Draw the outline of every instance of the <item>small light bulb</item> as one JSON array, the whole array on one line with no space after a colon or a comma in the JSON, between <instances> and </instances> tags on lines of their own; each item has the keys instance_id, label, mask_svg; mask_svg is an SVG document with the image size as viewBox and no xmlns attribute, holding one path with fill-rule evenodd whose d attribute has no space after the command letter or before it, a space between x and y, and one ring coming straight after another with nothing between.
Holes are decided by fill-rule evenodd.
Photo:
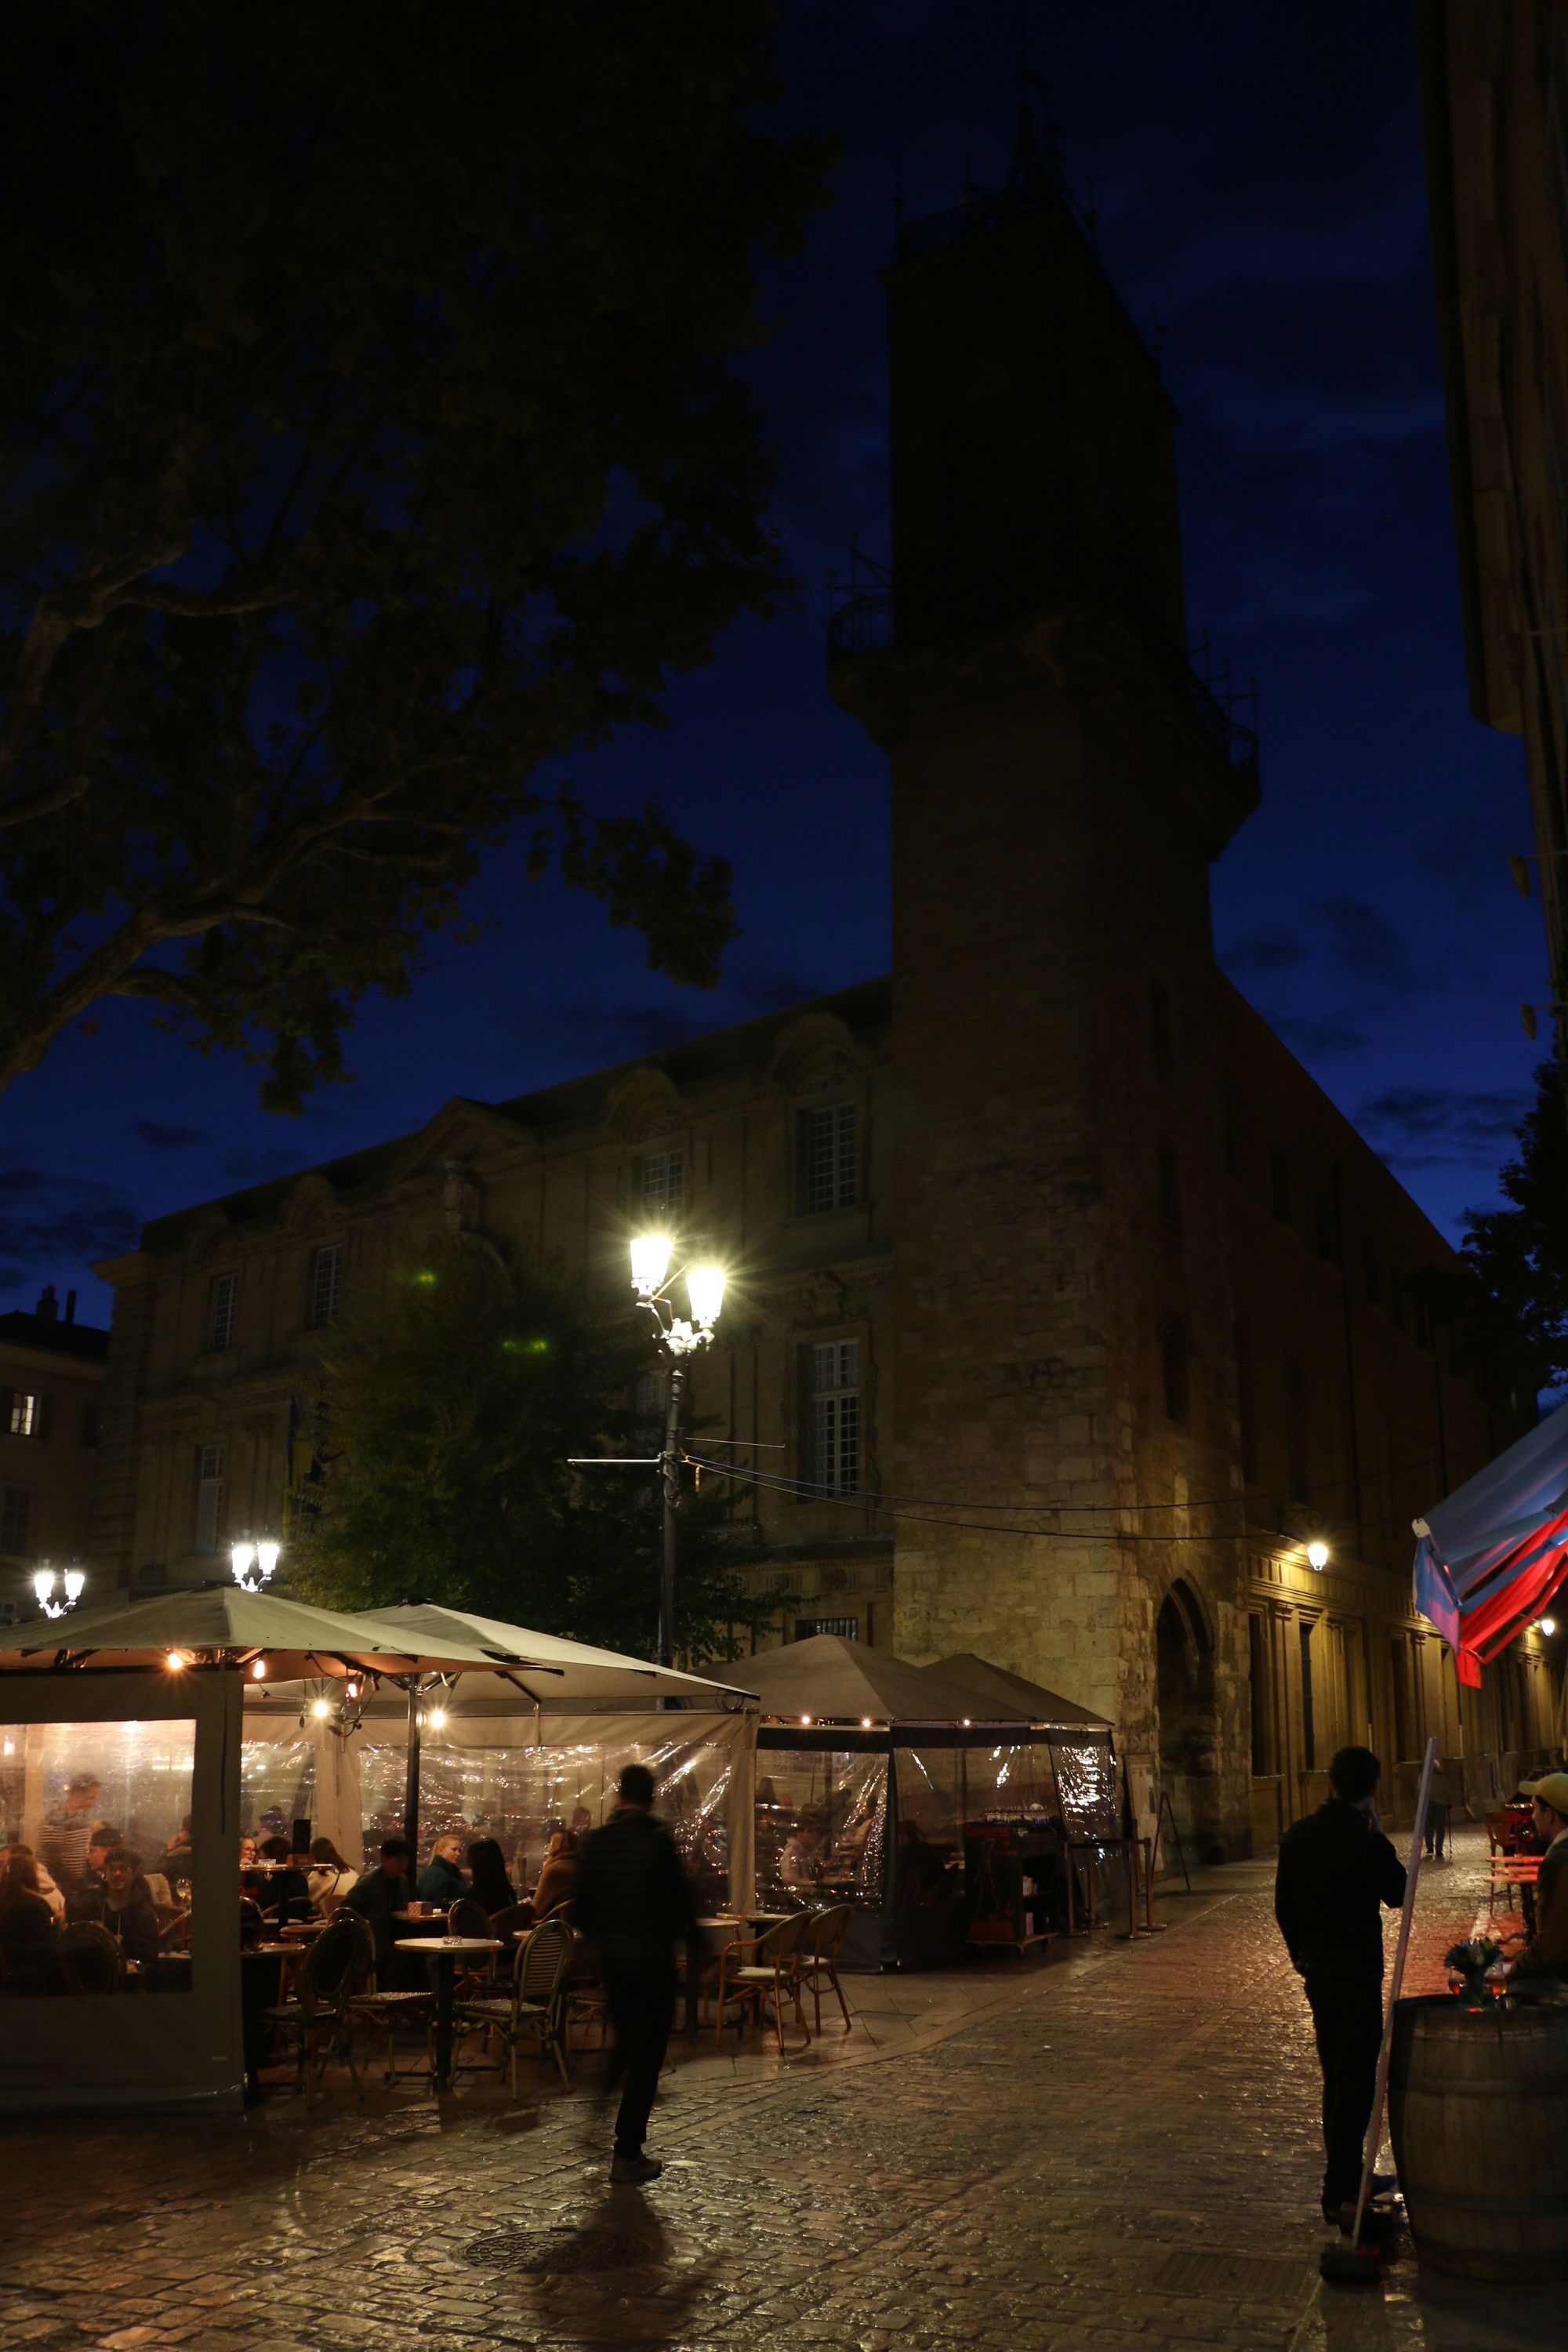
<instances>
[{"instance_id":1,"label":"small light bulb","mask_svg":"<svg viewBox=\"0 0 1568 2352\"><path fill-rule=\"evenodd\" d=\"M1330 1556L1328 1546L1321 1539L1314 1539L1306 1547L1306 1555L1309 1565L1315 1570L1321 1571L1326 1566Z\"/></svg>"},{"instance_id":2,"label":"small light bulb","mask_svg":"<svg viewBox=\"0 0 1568 2352\"><path fill-rule=\"evenodd\" d=\"M966 1717L962 1719L962 1727L971 1727L971 1719Z\"/></svg>"},{"instance_id":3,"label":"small light bulb","mask_svg":"<svg viewBox=\"0 0 1568 2352\"><path fill-rule=\"evenodd\" d=\"M173 1673L181 1671L186 1663L180 1652L172 1650L167 1654L165 1663L168 1670Z\"/></svg>"},{"instance_id":4,"label":"small light bulb","mask_svg":"<svg viewBox=\"0 0 1568 2352\"><path fill-rule=\"evenodd\" d=\"M427 1713L426 1719L428 1727L435 1730L439 1730L445 1727L447 1721L446 1710L438 1706L431 1708Z\"/></svg>"},{"instance_id":5,"label":"small light bulb","mask_svg":"<svg viewBox=\"0 0 1568 2352\"><path fill-rule=\"evenodd\" d=\"M1543 1636L1550 1637L1555 1633L1556 1628L1555 1620L1550 1617L1543 1617L1539 1622L1539 1631Z\"/></svg>"},{"instance_id":6,"label":"small light bulb","mask_svg":"<svg viewBox=\"0 0 1568 2352\"><path fill-rule=\"evenodd\" d=\"M253 1664L251 1670L252 1678L258 1683L265 1681L267 1675L267 1661L263 1658L258 1658Z\"/></svg>"},{"instance_id":7,"label":"small light bulb","mask_svg":"<svg viewBox=\"0 0 1568 2352\"><path fill-rule=\"evenodd\" d=\"M326 1697L319 1697L312 1703L311 1713L317 1720L323 1720L329 1717L331 1713L331 1703Z\"/></svg>"},{"instance_id":8,"label":"small light bulb","mask_svg":"<svg viewBox=\"0 0 1568 2352\"><path fill-rule=\"evenodd\" d=\"M357 1682L351 1680L345 1684L345 1696L350 1699L356 1699L359 1695L359 1686Z\"/></svg>"},{"instance_id":9,"label":"small light bulb","mask_svg":"<svg viewBox=\"0 0 1568 2352\"><path fill-rule=\"evenodd\" d=\"M802 1716L801 1720L802 1726L810 1726L813 1719L809 1714Z\"/></svg>"},{"instance_id":10,"label":"small light bulb","mask_svg":"<svg viewBox=\"0 0 1568 2352\"><path fill-rule=\"evenodd\" d=\"M872 1718L868 1717L861 1717L861 1727L865 1728L868 1728L872 1727Z\"/></svg>"}]
</instances>

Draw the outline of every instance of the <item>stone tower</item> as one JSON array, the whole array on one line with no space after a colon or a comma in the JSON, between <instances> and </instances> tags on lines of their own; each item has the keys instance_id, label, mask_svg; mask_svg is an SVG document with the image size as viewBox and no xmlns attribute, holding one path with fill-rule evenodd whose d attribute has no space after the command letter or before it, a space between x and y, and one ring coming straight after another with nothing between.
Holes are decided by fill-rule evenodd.
<instances>
[{"instance_id":1,"label":"stone tower","mask_svg":"<svg viewBox=\"0 0 1568 2352\"><path fill-rule=\"evenodd\" d=\"M890 619L879 635L865 601L837 616L832 688L890 756L893 816L895 1422L884 1464L888 1491L910 1498L897 1523L896 1647L917 1660L973 1649L1113 1717L1140 1805L1147 1805L1156 1758L1185 1827L1233 1853L1248 1838L1247 1657L1233 1318L1222 1206L1224 1118L1216 1051L1207 866L1256 801L1256 746L1199 688L1187 665L1171 403L1060 179L1024 138L1007 190L907 228L889 271L892 533Z\"/></svg>"}]
</instances>

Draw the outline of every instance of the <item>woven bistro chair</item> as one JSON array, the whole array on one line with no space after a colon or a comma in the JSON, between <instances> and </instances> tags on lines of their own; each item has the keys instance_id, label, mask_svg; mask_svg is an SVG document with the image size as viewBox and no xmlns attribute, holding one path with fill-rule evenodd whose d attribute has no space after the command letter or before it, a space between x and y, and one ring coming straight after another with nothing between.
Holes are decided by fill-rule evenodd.
<instances>
[{"instance_id":1,"label":"woven bistro chair","mask_svg":"<svg viewBox=\"0 0 1568 2352\"><path fill-rule=\"evenodd\" d=\"M365 1966L368 1937L363 1934L363 1924L350 1915L329 1925L303 1953L294 2000L268 2006L259 2012L260 2021L280 2043L292 2050L296 2066L296 2087L313 2099L329 2062L346 2063L357 2094L363 2091L352 2042L351 2002Z\"/></svg>"},{"instance_id":2,"label":"woven bistro chair","mask_svg":"<svg viewBox=\"0 0 1568 2352\"><path fill-rule=\"evenodd\" d=\"M84 1921L68 1925L61 1929L53 1953L67 1990L71 1994L97 1994L121 1990L125 1980L123 1957L118 1940L99 1922Z\"/></svg>"},{"instance_id":3,"label":"woven bistro chair","mask_svg":"<svg viewBox=\"0 0 1568 2352\"><path fill-rule=\"evenodd\" d=\"M362 2023L371 2035L385 2034L386 2062L383 2078L386 2085L429 2073L428 2063L421 2067L399 2069L395 2063L395 2037L400 2026L425 2028L433 2021L435 2000L431 1990L379 1990L376 1983L374 1939L367 1920L345 1904L334 1915L331 1927L346 1922L360 1939L360 1989L352 1992L347 2002L350 2030Z\"/></svg>"},{"instance_id":4,"label":"woven bistro chair","mask_svg":"<svg viewBox=\"0 0 1568 2352\"><path fill-rule=\"evenodd\" d=\"M809 1915L807 1927L803 1934L798 1972L800 1979L811 1992L815 2008L815 2032L821 2034L821 1992L825 1979L838 1999L847 2031L852 2030L852 2021L837 1971L852 1907L843 1904Z\"/></svg>"},{"instance_id":5,"label":"woven bistro chair","mask_svg":"<svg viewBox=\"0 0 1568 2352\"><path fill-rule=\"evenodd\" d=\"M715 2002L715 2044L721 2039L727 2006L739 2004L741 2030L749 2006L760 2021L763 2000L771 1999L778 2053L784 2056L783 2004L786 1996L793 2000L798 2025L808 2042L811 2037L801 2000L801 1942L812 1915L803 1912L772 1925L759 1938L736 1940L721 1952Z\"/></svg>"},{"instance_id":6,"label":"woven bistro chair","mask_svg":"<svg viewBox=\"0 0 1568 2352\"><path fill-rule=\"evenodd\" d=\"M451 1936L492 1939L498 1933L483 1906L471 1894L458 1897L448 1909L446 1934ZM492 1952L457 1963L453 1976L456 1997L477 1996L496 1982L496 1965L502 1954Z\"/></svg>"},{"instance_id":7,"label":"woven bistro chair","mask_svg":"<svg viewBox=\"0 0 1568 2352\"><path fill-rule=\"evenodd\" d=\"M529 2038L537 2038L542 2056L547 2048L553 2056L564 2085L570 2081L566 2035L565 1980L574 1955L572 1934L563 1923L552 1920L542 1923L518 1946L513 1964L510 1996L466 2000L458 2004L455 2015L454 2078L461 2066L461 2041L475 2033L500 2042L507 2053L505 2065L513 2101L518 2095L517 2059L521 2045Z\"/></svg>"}]
</instances>

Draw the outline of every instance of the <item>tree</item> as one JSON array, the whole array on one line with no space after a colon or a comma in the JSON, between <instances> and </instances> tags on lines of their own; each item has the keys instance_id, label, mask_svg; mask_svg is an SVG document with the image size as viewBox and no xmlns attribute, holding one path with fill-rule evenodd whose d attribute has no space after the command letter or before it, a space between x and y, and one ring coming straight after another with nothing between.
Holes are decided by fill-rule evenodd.
<instances>
[{"instance_id":1,"label":"tree","mask_svg":"<svg viewBox=\"0 0 1568 2352\"><path fill-rule=\"evenodd\" d=\"M1457 1301L1464 1345L1506 1381L1527 1409L1540 1391L1561 1391L1568 1381L1568 1066L1560 1053L1536 1070L1536 1100L1519 1130L1519 1154L1501 1170L1498 1182L1509 1206L1468 1213L1461 1258L1461 1286Z\"/></svg>"},{"instance_id":2,"label":"tree","mask_svg":"<svg viewBox=\"0 0 1568 2352\"><path fill-rule=\"evenodd\" d=\"M732 926L727 866L679 839L658 811L595 817L561 777L562 756L657 714L668 675L700 663L738 613L769 613L785 583L763 513L771 480L755 408L733 362L757 335L755 253L792 242L819 191L824 151L758 127L772 88L765 0L277 0L259 9L195 0L19 0L0 17L0 1091L105 997L140 998L203 1048L235 1047L265 1065L263 1101L283 1110L343 1070L342 1034L366 989L405 993L426 932L454 924L483 850L521 826L535 874L550 869L646 935L650 963L679 981L710 985Z\"/></svg>"},{"instance_id":3,"label":"tree","mask_svg":"<svg viewBox=\"0 0 1568 2352\"><path fill-rule=\"evenodd\" d=\"M508 1267L487 1242L458 1241L395 1273L383 1297L361 1309L326 1348L319 1428L321 1475L305 1488L293 1583L312 1599L347 1610L432 1601L647 1656L656 1643L662 1517L656 1474L631 1468L574 1473L567 1457L589 1452L647 1454L661 1442L628 1408L636 1376L650 1365L647 1334L626 1321L595 1323L574 1312L562 1289ZM777 1594L748 1595L737 1571L760 1555L731 1527L729 1500L710 1485L700 1494L688 1486L680 1506L676 1633L679 1653L698 1661L736 1655L738 1633L777 1617Z\"/></svg>"}]
</instances>

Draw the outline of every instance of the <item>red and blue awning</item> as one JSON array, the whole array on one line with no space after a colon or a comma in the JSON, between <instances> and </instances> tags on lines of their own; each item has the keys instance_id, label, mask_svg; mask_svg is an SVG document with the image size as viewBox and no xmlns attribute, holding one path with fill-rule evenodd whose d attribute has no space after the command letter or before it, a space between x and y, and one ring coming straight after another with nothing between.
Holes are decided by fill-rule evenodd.
<instances>
[{"instance_id":1,"label":"red and blue awning","mask_svg":"<svg viewBox=\"0 0 1568 2352\"><path fill-rule=\"evenodd\" d=\"M1454 1652L1460 1684L1479 1688L1483 1666L1533 1620L1568 1578L1568 1405L1554 1412L1414 1526L1419 1539L1415 1559L1415 1606L1436 1625Z\"/></svg>"}]
</instances>

